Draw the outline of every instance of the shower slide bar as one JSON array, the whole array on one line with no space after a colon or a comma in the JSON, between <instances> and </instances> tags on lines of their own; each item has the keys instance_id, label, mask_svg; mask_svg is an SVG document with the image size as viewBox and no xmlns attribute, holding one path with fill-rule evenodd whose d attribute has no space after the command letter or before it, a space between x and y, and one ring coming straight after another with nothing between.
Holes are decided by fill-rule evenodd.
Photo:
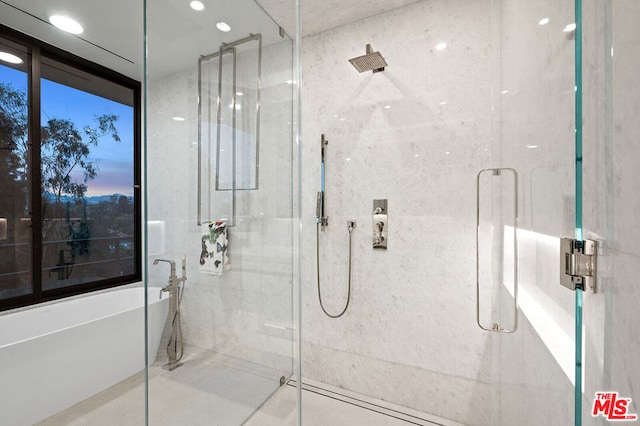
<instances>
[{"instance_id":1,"label":"shower slide bar","mask_svg":"<svg viewBox=\"0 0 640 426\"><path fill-rule=\"evenodd\" d=\"M323 133L321 136L321 166L320 170L321 184L320 190L317 194L316 217L316 270L318 299L321 308L325 315L333 319L342 317L346 312L349 306L351 297L352 271L352 233L356 226L356 220L347 220L347 228L349 237L348 264L347 299L343 308L339 313L335 314L330 313L325 307L322 297L321 282L320 278L321 274L320 265L320 230L324 231L328 224L328 217L325 210L325 163L327 146L329 142Z\"/></svg>"},{"instance_id":2,"label":"shower slide bar","mask_svg":"<svg viewBox=\"0 0 640 426\"><path fill-rule=\"evenodd\" d=\"M512 333L516 331L518 326L518 239L517 235L518 231L518 176L516 170L512 168L490 168L481 170L477 175L476 222L476 293L477 323L480 328L486 331L502 333ZM481 199L480 188L480 183L482 175L490 175L489 179L502 177L506 175L511 175L513 179L514 196L513 199L513 304L513 321L511 326L505 327L498 322L494 321L490 326L484 325L481 320L480 307L481 282L480 271L480 240L481 228L480 215L481 211L480 206ZM494 307L491 305L490 313L494 313ZM500 210L506 206L501 203ZM501 253L504 259L504 248ZM490 235L494 236L493 229ZM491 295L492 301L495 296ZM502 310L498 308L498 313ZM493 193L487 196L493 196Z\"/></svg>"},{"instance_id":3,"label":"shower slide bar","mask_svg":"<svg viewBox=\"0 0 640 426\"><path fill-rule=\"evenodd\" d=\"M200 56L198 60L198 165L197 194L197 226L202 225L202 136L202 106L203 102L202 85L202 63L219 57L217 111L216 158L215 191L232 191L232 209L231 220L228 226L233 227L236 221L236 190L255 190L259 187L260 117L261 89L262 34L250 34L249 36L229 43L222 43L218 52L207 55ZM258 44L256 97L256 124L255 139L256 143L255 186L248 188L237 188L236 163L237 148L236 143L237 121L237 46L256 40ZM223 71L223 56L227 53L232 54L232 161L232 188L221 188L219 180L220 170L222 104L221 100ZM211 216L211 197L208 197L208 215ZM208 166L208 182L211 183L211 168ZM209 149L209 161L212 151Z\"/></svg>"},{"instance_id":4,"label":"shower slide bar","mask_svg":"<svg viewBox=\"0 0 640 426\"><path fill-rule=\"evenodd\" d=\"M316 223L319 223L321 226L321 230L325 232L325 229L328 225L328 217L325 213L325 156L326 148L329 142L323 133L321 136L321 167L320 171L321 177L321 185L320 190L317 194L316 215Z\"/></svg>"}]
</instances>

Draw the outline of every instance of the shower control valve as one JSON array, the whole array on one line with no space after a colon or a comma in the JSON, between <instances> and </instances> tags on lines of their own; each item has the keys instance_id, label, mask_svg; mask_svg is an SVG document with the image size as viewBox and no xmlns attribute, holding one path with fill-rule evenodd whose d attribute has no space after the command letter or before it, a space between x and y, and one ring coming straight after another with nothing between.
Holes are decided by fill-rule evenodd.
<instances>
[{"instance_id":1,"label":"shower control valve","mask_svg":"<svg viewBox=\"0 0 640 426\"><path fill-rule=\"evenodd\" d=\"M387 205L388 203L386 199L373 200L372 225L373 223L373 249L379 249L386 250L387 246L388 230L387 226L388 220L388 209Z\"/></svg>"}]
</instances>

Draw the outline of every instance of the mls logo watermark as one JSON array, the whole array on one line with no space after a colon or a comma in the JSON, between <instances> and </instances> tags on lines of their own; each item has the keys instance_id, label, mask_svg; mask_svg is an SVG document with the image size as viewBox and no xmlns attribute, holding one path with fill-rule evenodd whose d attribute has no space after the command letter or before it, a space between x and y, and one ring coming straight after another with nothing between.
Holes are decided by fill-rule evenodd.
<instances>
[{"instance_id":1,"label":"mls logo watermark","mask_svg":"<svg viewBox=\"0 0 640 426\"><path fill-rule=\"evenodd\" d=\"M592 416L595 417L601 415L610 421L636 421L638 418L637 414L628 413L629 406L631 402L631 398L618 398L618 392L596 392L592 410Z\"/></svg>"}]
</instances>

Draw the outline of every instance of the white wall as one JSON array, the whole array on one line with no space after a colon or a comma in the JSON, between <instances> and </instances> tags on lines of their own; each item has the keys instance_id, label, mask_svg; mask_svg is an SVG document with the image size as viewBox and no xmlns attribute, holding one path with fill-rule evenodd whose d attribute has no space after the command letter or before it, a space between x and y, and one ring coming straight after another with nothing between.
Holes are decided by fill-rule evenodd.
<instances>
[{"instance_id":1,"label":"white wall","mask_svg":"<svg viewBox=\"0 0 640 426\"><path fill-rule=\"evenodd\" d=\"M262 79L260 160L260 185L258 190L237 192L237 226L229 230L231 269L218 277L199 272L202 229L196 225L198 132L197 73L195 68L176 74L150 80L149 87L148 110L148 221L157 223L158 233L150 227L149 264L150 287L165 286L169 273L168 264L151 266L153 258L168 258L179 263L183 252L187 255L187 278L181 310L185 344L229 355L273 369L275 384L282 374L292 373L292 309L294 249L292 233L293 225L292 172L293 140L291 135L292 87L285 82L291 79L292 47L290 40L273 45L267 46L263 50ZM204 220L220 220L219 194L204 181L202 193ZM214 196L212 217L207 217L206 200ZM175 116L185 117L182 123L171 119ZM158 291L152 291L149 297L158 297ZM239 66L244 65L240 54Z\"/></svg>"},{"instance_id":2,"label":"white wall","mask_svg":"<svg viewBox=\"0 0 640 426\"><path fill-rule=\"evenodd\" d=\"M303 42L303 375L320 381L469 424L569 424L573 414L572 378L561 369L560 363L572 362L571 317L573 293L559 286L557 245L547 243L547 235L557 240L573 233L573 40L561 30L573 17L571 7L553 2L422 1L421 2L305 38ZM520 225L534 237L521 240L520 280L543 308L546 321L571 335L561 343L565 353L554 355L538 330L521 310L519 332L501 336L481 331L476 324L475 248L477 172L486 167L515 167L519 172ZM315 196L320 187L320 134L328 137L326 183L328 229L320 235L320 269L324 303L331 312L340 311L346 298L348 233L346 219L357 219L358 225L353 234L352 301L344 317L333 320L324 316L318 305L315 270ZM388 251L372 250L372 199L389 199ZM384 72L358 74L347 60L363 54L367 42L382 53L389 65ZM537 25L545 13L552 17L553 27ZM434 46L445 41L448 47L440 52Z\"/></svg>"},{"instance_id":3,"label":"white wall","mask_svg":"<svg viewBox=\"0 0 640 426\"><path fill-rule=\"evenodd\" d=\"M637 117L640 106L640 82L637 70L640 63L637 47L640 42L640 30L636 22L640 12L640 5L634 1L588 0L586 4L585 39L585 177L584 221L585 237L597 240L599 244L597 294L585 294L584 310L585 336L585 384L583 398L584 424L606 424L604 417L592 418L590 414L596 392L617 391L620 398L631 398L628 414L638 414L640 410L640 344L636 325L640 319L637 306L640 299L640 292L636 283L640 254L637 244L640 234L637 224L637 213L640 208L638 194L640 179L637 171L640 148L637 139L640 129Z\"/></svg>"}]
</instances>

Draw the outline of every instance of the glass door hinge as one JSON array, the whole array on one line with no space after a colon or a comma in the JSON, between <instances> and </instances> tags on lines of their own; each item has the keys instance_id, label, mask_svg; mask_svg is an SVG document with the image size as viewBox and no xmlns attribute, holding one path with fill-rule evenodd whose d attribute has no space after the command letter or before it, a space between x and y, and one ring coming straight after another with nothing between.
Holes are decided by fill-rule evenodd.
<instances>
[{"instance_id":1,"label":"glass door hinge","mask_svg":"<svg viewBox=\"0 0 640 426\"><path fill-rule=\"evenodd\" d=\"M595 241L589 240L578 240L566 238L562 238L560 252L560 284L571 290L581 289L582 291L588 290L594 293L596 292L596 285L597 245Z\"/></svg>"}]
</instances>

